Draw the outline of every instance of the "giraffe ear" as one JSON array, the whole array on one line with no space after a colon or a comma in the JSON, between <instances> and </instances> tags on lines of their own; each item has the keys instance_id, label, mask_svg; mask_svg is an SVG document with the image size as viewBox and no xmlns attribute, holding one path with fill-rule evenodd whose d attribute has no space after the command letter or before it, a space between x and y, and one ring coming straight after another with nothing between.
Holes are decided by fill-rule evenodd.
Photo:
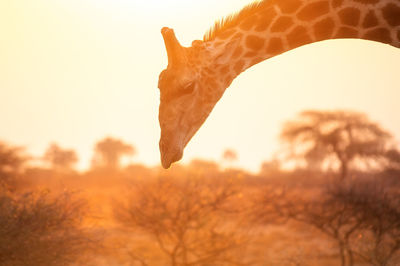
<instances>
[{"instance_id":1,"label":"giraffe ear","mask_svg":"<svg viewBox=\"0 0 400 266\"><path fill-rule=\"evenodd\" d=\"M173 29L172 29L166 27L162 28L161 33L163 37L167 52L168 60L168 64L172 66L173 65L180 64L178 63L182 62L183 56L183 48L180 44L176 37L174 32Z\"/></svg>"}]
</instances>

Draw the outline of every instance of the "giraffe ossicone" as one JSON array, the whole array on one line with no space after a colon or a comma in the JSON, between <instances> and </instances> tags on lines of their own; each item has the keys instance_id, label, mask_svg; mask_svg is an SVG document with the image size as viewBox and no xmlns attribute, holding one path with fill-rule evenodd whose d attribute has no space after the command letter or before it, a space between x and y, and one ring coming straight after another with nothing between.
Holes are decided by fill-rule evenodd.
<instances>
[{"instance_id":1,"label":"giraffe ossicone","mask_svg":"<svg viewBox=\"0 0 400 266\"><path fill-rule=\"evenodd\" d=\"M352 38L376 41L396 47L400 47L400 0L266 0L249 5L235 15L216 23L214 27L205 35L202 41L198 40L193 41L191 47L184 47L180 45L172 29L165 27L161 30L168 56L168 67L160 73L158 86L160 91L159 122L161 128L160 149L163 168L169 168L171 164L182 158L184 148L206 119L233 79L246 69L266 59L306 44L331 39Z\"/></svg>"}]
</instances>

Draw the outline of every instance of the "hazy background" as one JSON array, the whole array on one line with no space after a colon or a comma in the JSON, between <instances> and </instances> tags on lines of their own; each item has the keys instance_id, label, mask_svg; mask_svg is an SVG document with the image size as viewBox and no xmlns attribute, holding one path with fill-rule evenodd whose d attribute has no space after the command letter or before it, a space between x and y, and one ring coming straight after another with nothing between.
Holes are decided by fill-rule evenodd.
<instances>
[{"instance_id":1,"label":"hazy background","mask_svg":"<svg viewBox=\"0 0 400 266\"><path fill-rule=\"evenodd\" d=\"M247 0L192 1L184 0L163 1L93 0L1 0L0 8L0 139L18 145L26 146L28 151L36 155L42 154L51 141L76 150L80 157L80 167L85 168L89 165L94 143L105 136L110 135L134 144L139 152L133 160L151 165L159 164L158 140L160 132L157 119L159 99L157 86L158 74L167 64L166 54L160 32L161 26L173 27L182 45L189 45L193 39L200 39L214 21L237 10L251 1ZM257 171L261 161L270 158L277 147L277 136L283 122L303 109L352 109L366 113L395 135L400 137L399 74L400 51L390 46L364 41L329 41L300 48L264 62L241 74L227 91L207 121L187 147L183 162L196 157L218 160L225 148L233 148L239 155L238 166Z\"/></svg>"}]
</instances>

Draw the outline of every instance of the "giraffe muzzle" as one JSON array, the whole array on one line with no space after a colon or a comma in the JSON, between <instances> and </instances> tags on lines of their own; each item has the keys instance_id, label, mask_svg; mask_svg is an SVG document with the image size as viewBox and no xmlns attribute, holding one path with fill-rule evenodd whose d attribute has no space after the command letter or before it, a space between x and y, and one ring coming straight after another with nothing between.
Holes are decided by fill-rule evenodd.
<instances>
[{"instance_id":1,"label":"giraffe muzzle","mask_svg":"<svg viewBox=\"0 0 400 266\"><path fill-rule=\"evenodd\" d=\"M159 143L160 150L161 154L161 161L163 168L168 169L171 165L173 163L180 160L183 156L183 148L179 147L176 145L169 145L161 139Z\"/></svg>"}]
</instances>

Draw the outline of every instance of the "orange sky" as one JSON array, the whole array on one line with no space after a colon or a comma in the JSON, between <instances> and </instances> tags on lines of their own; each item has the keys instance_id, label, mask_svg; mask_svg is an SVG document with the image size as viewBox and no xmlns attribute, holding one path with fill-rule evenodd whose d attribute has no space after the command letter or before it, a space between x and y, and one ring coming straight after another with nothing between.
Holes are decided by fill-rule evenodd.
<instances>
[{"instance_id":1,"label":"orange sky","mask_svg":"<svg viewBox=\"0 0 400 266\"><path fill-rule=\"evenodd\" d=\"M148 0L1 0L0 8L0 138L13 144L26 146L29 152L40 156L51 141L57 142L62 146L77 150L81 159L80 167L86 167L91 158L94 142L108 135L118 137L137 146L138 155L132 160L154 165L159 163L158 139L160 133L157 119L159 98L157 87L158 74L166 66L167 60L160 32L162 26L172 27L183 45L189 45L193 39L200 39L214 21L246 5L250 1L244 0L195 1L181 0L165 1ZM379 122L399 139L400 133L400 78L400 50L389 46L365 41L328 41L303 47L266 61L243 73L235 80L204 125L186 148L184 162L196 157L220 160L224 148L234 148L239 154L238 165L256 171L261 161L269 158L278 147L276 140L282 123L304 109L332 109L345 108L365 112L374 120Z\"/></svg>"}]
</instances>

